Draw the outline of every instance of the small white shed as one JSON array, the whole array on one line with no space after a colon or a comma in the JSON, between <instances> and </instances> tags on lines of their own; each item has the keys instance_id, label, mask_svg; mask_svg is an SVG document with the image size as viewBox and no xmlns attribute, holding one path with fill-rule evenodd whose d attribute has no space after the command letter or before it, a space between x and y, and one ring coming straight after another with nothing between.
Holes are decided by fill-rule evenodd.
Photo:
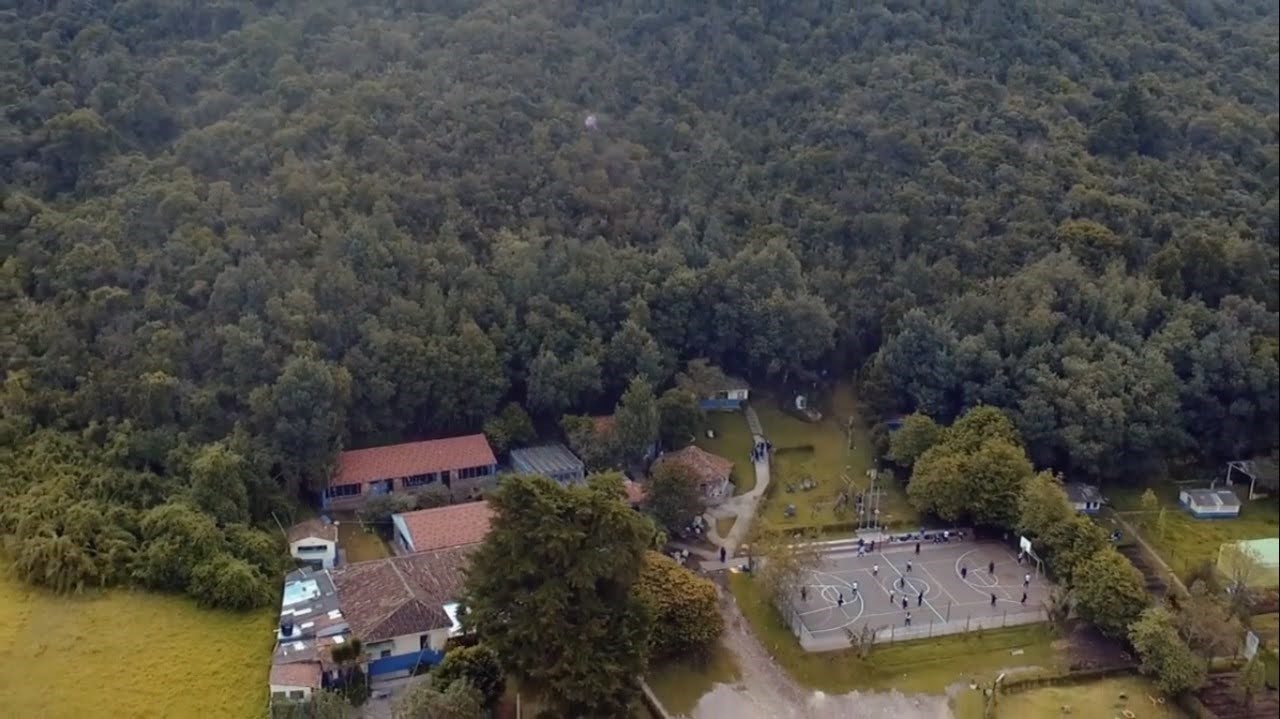
<instances>
[{"instance_id":1,"label":"small white shed","mask_svg":"<svg viewBox=\"0 0 1280 719\"><path fill-rule=\"evenodd\" d=\"M335 566L337 558L337 550L338 530L337 525L324 519L310 519L295 525L288 530L287 535L291 557L319 569L330 569Z\"/></svg>"},{"instance_id":2,"label":"small white shed","mask_svg":"<svg viewBox=\"0 0 1280 719\"><path fill-rule=\"evenodd\" d=\"M1230 489L1187 489L1180 492L1179 498L1182 505L1196 518L1228 518L1237 517L1241 510L1241 502L1237 495Z\"/></svg>"}]
</instances>

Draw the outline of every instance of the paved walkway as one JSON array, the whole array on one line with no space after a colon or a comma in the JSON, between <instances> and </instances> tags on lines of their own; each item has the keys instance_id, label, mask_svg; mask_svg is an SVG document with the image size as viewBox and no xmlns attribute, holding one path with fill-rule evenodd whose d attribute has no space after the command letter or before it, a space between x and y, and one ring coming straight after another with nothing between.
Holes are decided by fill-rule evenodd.
<instances>
[{"instance_id":1,"label":"paved walkway","mask_svg":"<svg viewBox=\"0 0 1280 719\"><path fill-rule=\"evenodd\" d=\"M732 557L737 549L748 536L759 504L767 489L770 481L770 461L767 455L753 463L756 481L752 490L727 500L721 504L710 508L703 514L708 526L706 537L711 543L725 548ZM754 443L766 441L759 419L753 408L747 406L744 410L744 415L753 435ZM716 520L735 516L736 520L727 537L719 537Z\"/></svg>"}]
</instances>

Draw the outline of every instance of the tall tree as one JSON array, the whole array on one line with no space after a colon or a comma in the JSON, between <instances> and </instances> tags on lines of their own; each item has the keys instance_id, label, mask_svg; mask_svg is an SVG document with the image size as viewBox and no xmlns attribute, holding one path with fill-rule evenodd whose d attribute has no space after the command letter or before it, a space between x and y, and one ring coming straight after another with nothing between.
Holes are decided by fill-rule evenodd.
<instances>
[{"instance_id":1,"label":"tall tree","mask_svg":"<svg viewBox=\"0 0 1280 719\"><path fill-rule=\"evenodd\" d=\"M1188 646L1179 635L1173 618L1169 611L1161 607L1153 607L1144 610L1130 628L1127 635L1141 660L1141 670L1154 678L1159 689L1166 694L1175 696L1200 687L1205 679L1205 668L1196 658Z\"/></svg>"},{"instance_id":2,"label":"tall tree","mask_svg":"<svg viewBox=\"0 0 1280 719\"><path fill-rule=\"evenodd\" d=\"M695 518L701 514L705 506L705 501L689 468L677 463L659 462L651 474L646 491L644 508L670 536L683 533Z\"/></svg>"},{"instance_id":3,"label":"tall tree","mask_svg":"<svg viewBox=\"0 0 1280 719\"><path fill-rule=\"evenodd\" d=\"M565 487L542 477L516 477L505 482L488 499L496 514L493 529L472 559L466 586L467 624L485 638L509 673L544 690L563 716L625 716L636 693L635 678L645 668L651 621L647 607L633 592L653 527L617 499L622 489L617 478L595 476L584 486Z\"/></svg>"},{"instance_id":4,"label":"tall tree","mask_svg":"<svg viewBox=\"0 0 1280 719\"><path fill-rule=\"evenodd\" d=\"M1075 570L1071 589L1077 612L1081 618L1093 624L1107 636L1116 637L1125 637L1131 624L1135 621L1150 602L1141 573L1124 557L1113 549L1107 548L1097 552Z\"/></svg>"},{"instance_id":5,"label":"tall tree","mask_svg":"<svg viewBox=\"0 0 1280 719\"><path fill-rule=\"evenodd\" d=\"M653 631L648 647L651 659L707 654L719 637L725 625L719 610L717 590L713 583L694 574L664 555L651 551L645 554L644 564L636 586L636 593L648 606L653 619Z\"/></svg>"},{"instance_id":6,"label":"tall tree","mask_svg":"<svg viewBox=\"0 0 1280 719\"><path fill-rule=\"evenodd\" d=\"M919 457L942 439L942 429L927 415L916 412L904 418L901 427L892 434L890 442L889 458L903 467L911 468Z\"/></svg>"},{"instance_id":7,"label":"tall tree","mask_svg":"<svg viewBox=\"0 0 1280 719\"><path fill-rule=\"evenodd\" d=\"M659 435L664 447L672 449L680 448L690 443L702 426L704 416L697 399L693 393L681 388L671 388L658 397L657 404L659 419Z\"/></svg>"},{"instance_id":8,"label":"tall tree","mask_svg":"<svg viewBox=\"0 0 1280 719\"><path fill-rule=\"evenodd\" d=\"M660 428L660 418L657 402L649 385L645 380L637 376L631 382L615 408L614 417L614 432L618 448L624 458L629 461L635 461L644 455L647 449L657 441Z\"/></svg>"}]
</instances>

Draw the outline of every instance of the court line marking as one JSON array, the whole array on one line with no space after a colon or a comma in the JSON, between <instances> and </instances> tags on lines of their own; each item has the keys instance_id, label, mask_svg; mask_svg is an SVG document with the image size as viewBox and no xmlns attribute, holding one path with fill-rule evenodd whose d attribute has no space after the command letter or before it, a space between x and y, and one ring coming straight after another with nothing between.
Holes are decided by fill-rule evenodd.
<instances>
[{"instance_id":1,"label":"court line marking","mask_svg":"<svg viewBox=\"0 0 1280 719\"><path fill-rule=\"evenodd\" d=\"M925 598L924 605L929 607L929 608L941 622L945 622L943 615L939 613L929 600ZM905 575L890 561L885 558L881 555L886 562L904 581L905 586Z\"/></svg>"},{"instance_id":2,"label":"court line marking","mask_svg":"<svg viewBox=\"0 0 1280 719\"><path fill-rule=\"evenodd\" d=\"M955 560L955 569L956 575L961 581L980 594L985 594L989 597L997 591L1005 595L1004 601L1013 601L1008 595L1008 591L1007 587L999 582L998 577L992 584L982 584L970 582L968 578L963 576L960 571L962 561L969 555L980 550L980 548L975 548L966 552ZM970 572L975 577L979 576L978 572ZM988 567L995 560L988 559ZM980 567L978 571L984 568Z\"/></svg>"},{"instance_id":3,"label":"court line marking","mask_svg":"<svg viewBox=\"0 0 1280 719\"><path fill-rule=\"evenodd\" d=\"M959 603L946 587L946 583L941 581L926 567L921 567L922 571L930 576L938 585L942 593L946 595L952 605Z\"/></svg>"}]
</instances>

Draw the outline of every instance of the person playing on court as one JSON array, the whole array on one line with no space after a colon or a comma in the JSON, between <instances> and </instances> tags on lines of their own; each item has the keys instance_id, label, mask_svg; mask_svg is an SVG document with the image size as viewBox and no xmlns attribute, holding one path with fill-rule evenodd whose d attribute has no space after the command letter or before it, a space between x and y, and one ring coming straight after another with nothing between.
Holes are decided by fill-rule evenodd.
<instances>
[{"instance_id":1,"label":"person playing on court","mask_svg":"<svg viewBox=\"0 0 1280 719\"><path fill-rule=\"evenodd\" d=\"M921 545L919 541L917 541L915 545L915 554L919 555L921 550Z\"/></svg>"},{"instance_id":2,"label":"person playing on court","mask_svg":"<svg viewBox=\"0 0 1280 719\"><path fill-rule=\"evenodd\" d=\"M993 592L991 595L991 606L995 606L997 600L996 596Z\"/></svg>"},{"instance_id":3,"label":"person playing on court","mask_svg":"<svg viewBox=\"0 0 1280 719\"><path fill-rule=\"evenodd\" d=\"M911 624L911 612L907 611L905 619L905 626L910 626Z\"/></svg>"},{"instance_id":4,"label":"person playing on court","mask_svg":"<svg viewBox=\"0 0 1280 719\"><path fill-rule=\"evenodd\" d=\"M1024 575L1024 589L1028 587L1031 580L1031 575L1028 573Z\"/></svg>"},{"instance_id":5,"label":"person playing on court","mask_svg":"<svg viewBox=\"0 0 1280 719\"><path fill-rule=\"evenodd\" d=\"M837 602L839 607L842 607L844 602L844 598L842 592L839 592L838 595L838 602Z\"/></svg>"},{"instance_id":6,"label":"person playing on court","mask_svg":"<svg viewBox=\"0 0 1280 719\"><path fill-rule=\"evenodd\" d=\"M922 590L918 592L917 603L917 607L922 606L923 600L923 592Z\"/></svg>"},{"instance_id":7,"label":"person playing on court","mask_svg":"<svg viewBox=\"0 0 1280 719\"><path fill-rule=\"evenodd\" d=\"M906 573L910 573L912 569L912 563L909 559L906 563Z\"/></svg>"},{"instance_id":8,"label":"person playing on court","mask_svg":"<svg viewBox=\"0 0 1280 719\"><path fill-rule=\"evenodd\" d=\"M1024 591L1021 598L1021 604L1025 605L1027 600L1027 593Z\"/></svg>"},{"instance_id":9,"label":"person playing on court","mask_svg":"<svg viewBox=\"0 0 1280 719\"><path fill-rule=\"evenodd\" d=\"M967 568L966 566L962 566L960 572L962 579L967 579Z\"/></svg>"},{"instance_id":10,"label":"person playing on court","mask_svg":"<svg viewBox=\"0 0 1280 719\"><path fill-rule=\"evenodd\" d=\"M807 586L802 585L800 589L800 594L802 601L807 601Z\"/></svg>"},{"instance_id":11,"label":"person playing on court","mask_svg":"<svg viewBox=\"0 0 1280 719\"><path fill-rule=\"evenodd\" d=\"M858 583L857 581L853 581L851 585L852 594L856 595L858 591Z\"/></svg>"},{"instance_id":12,"label":"person playing on court","mask_svg":"<svg viewBox=\"0 0 1280 719\"><path fill-rule=\"evenodd\" d=\"M989 574L994 575L995 564L993 560L992 562L989 562Z\"/></svg>"},{"instance_id":13,"label":"person playing on court","mask_svg":"<svg viewBox=\"0 0 1280 719\"><path fill-rule=\"evenodd\" d=\"M895 596L893 591L891 590L890 594L889 595L890 604L893 605L895 604Z\"/></svg>"},{"instance_id":14,"label":"person playing on court","mask_svg":"<svg viewBox=\"0 0 1280 719\"><path fill-rule=\"evenodd\" d=\"M878 576L878 564L873 564L873 576Z\"/></svg>"},{"instance_id":15,"label":"person playing on court","mask_svg":"<svg viewBox=\"0 0 1280 719\"><path fill-rule=\"evenodd\" d=\"M906 597L904 596L901 601L901 605L903 610L907 610L908 606L908 601Z\"/></svg>"}]
</instances>

